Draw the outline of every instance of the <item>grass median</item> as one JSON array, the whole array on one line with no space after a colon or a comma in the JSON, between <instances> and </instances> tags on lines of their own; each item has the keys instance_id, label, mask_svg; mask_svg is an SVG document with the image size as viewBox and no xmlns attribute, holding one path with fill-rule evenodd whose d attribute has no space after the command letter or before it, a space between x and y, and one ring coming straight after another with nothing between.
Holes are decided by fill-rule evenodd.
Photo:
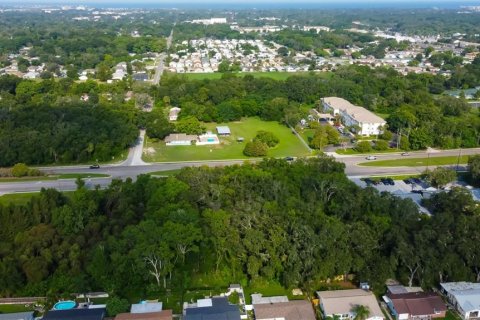
<instances>
[{"instance_id":1,"label":"grass median","mask_svg":"<svg viewBox=\"0 0 480 320\"><path fill-rule=\"evenodd\" d=\"M427 158L408 158L406 157L401 159L387 160L380 160L364 162L358 164L359 166L380 167L407 167L430 166L450 165L463 164L467 164L469 156L465 155L460 157L456 156L433 157Z\"/></svg>"},{"instance_id":2,"label":"grass median","mask_svg":"<svg viewBox=\"0 0 480 320\"><path fill-rule=\"evenodd\" d=\"M52 181L64 179L75 179L79 178L83 179L94 178L105 178L110 176L106 174L92 173L70 173L68 174L51 175L32 177L16 177L0 178L0 183L17 182L41 181Z\"/></svg>"}]
</instances>

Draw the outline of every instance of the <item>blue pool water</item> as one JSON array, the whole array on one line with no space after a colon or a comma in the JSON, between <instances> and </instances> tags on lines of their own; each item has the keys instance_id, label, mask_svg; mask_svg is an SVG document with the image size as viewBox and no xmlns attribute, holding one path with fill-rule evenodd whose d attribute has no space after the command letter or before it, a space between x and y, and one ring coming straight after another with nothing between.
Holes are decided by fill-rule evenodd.
<instances>
[{"instance_id":1,"label":"blue pool water","mask_svg":"<svg viewBox=\"0 0 480 320\"><path fill-rule=\"evenodd\" d=\"M54 309L57 310L67 310L72 309L76 307L76 302L74 301L59 301L54 305Z\"/></svg>"}]
</instances>

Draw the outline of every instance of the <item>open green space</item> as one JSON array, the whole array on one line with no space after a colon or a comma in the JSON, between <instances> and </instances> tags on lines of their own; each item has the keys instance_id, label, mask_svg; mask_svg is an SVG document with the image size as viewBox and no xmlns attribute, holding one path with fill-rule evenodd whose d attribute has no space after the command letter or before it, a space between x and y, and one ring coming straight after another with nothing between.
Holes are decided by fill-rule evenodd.
<instances>
[{"instance_id":1,"label":"open green space","mask_svg":"<svg viewBox=\"0 0 480 320\"><path fill-rule=\"evenodd\" d=\"M147 139L145 149L153 148L155 153L144 156L144 161L157 162L182 161L207 160L246 159L249 158L242 154L246 143L255 137L257 131L262 130L273 132L278 137L280 141L278 145L268 151L267 157L274 157L297 156L295 157L307 156L310 154L308 150L295 134L289 128L274 121L264 121L257 118L245 118L240 121L219 124L215 123L204 123L206 129L216 133L216 125L229 126L232 134L226 137L220 137L220 145L194 146L166 146L163 141L159 141L153 142ZM245 142L237 142L238 137L243 137Z\"/></svg>"},{"instance_id":2,"label":"open green space","mask_svg":"<svg viewBox=\"0 0 480 320\"><path fill-rule=\"evenodd\" d=\"M403 151L395 148L390 148L386 150L373 150L370 152L364 153L366 152L360 152L353 148L348 148L344 149L338 149L335 151L337 154L346 155L351 155L370 154L390 153L400 152L404 152Z\"/></svg>"},{"instance_id":3,"label":"open green space","mask_svg":"<svg viewBox=\"0 0 480 320\"><path fill-rule=\"evenodd\" d=\"M359 163L360 166L383 167L397 167L406 166L410 167L423 166L454 165L458 163L463 164L467 163L469 156L465 155L460 157L456 156L433 157L427 158L406 158L391 160L379 160Z\"/></svg>"},{"instance_id":4,"label":"open green space","mask_svg":"<svg viewBox=\"0 0 480 320\"><path fill-rule=\"evenodd\" d=\"M0 178L0 183L5 182L14 182L35 181L45 181L65 179L75 179L79 178L83 179L88 178L95 178L108 177L110 176L106 174L92 173L68 173L70 174L49 175L45 176L31 177L24 177L14 178L16 177L8 178Z\"/></svg>"},{"instance_id":5,"label":"open green space","mask_svg":"<svg viewBox=\"0 0 480 320\"><path fill-rule=\"evenodd\" d=\"M14 313L23 312L33 311L34 310L32 306L26 306L23 304L8 304L4 305L0 305L0 314ZM1 196L0 198L1 200Z\"/></svg>"},{"instance_id":6,"label":"open green space","mask_svg":"<svg viewBox=\"0 0 480 320\"><path fill-rule=\"evenodd\" d=\"M32 192L30 193L21 193L5 194L0 196L0 204L5 205L14 204L23 205L28 203L32 197L37 196L41 193L37 192ZM64 191L62 192L65 196L69 197L73 192L74 191Z\"/></svg>"},{"instance_id":7,"label":"open green space","mask_svg":"<svg viewBox=\"0 0 480 320\"><path fill-rule=\"evenodd\" d=\"M310 72L240 72L238 73L233 73L237 76L242 77L246 75L251 75L255 77L261 77L270 78L276 80L285 80L291 76L300 75L308 75ZM194 80L215 79L221 79L224 73L215 73L189 73L183 74L190 80ZM326 72L318 73L318 72L314 74L319 75L329 77L330 73Z\"/></svg>"}]
</instances>

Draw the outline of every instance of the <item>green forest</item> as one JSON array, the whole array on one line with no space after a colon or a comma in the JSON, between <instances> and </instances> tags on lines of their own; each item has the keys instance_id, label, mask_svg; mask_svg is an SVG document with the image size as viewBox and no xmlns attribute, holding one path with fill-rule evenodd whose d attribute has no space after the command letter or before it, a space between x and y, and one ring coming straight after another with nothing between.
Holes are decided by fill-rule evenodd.
<instances>
[{"instance_id":1,"label":"green forest","mask_svg":"<svg viewBox=\"0 0 480 320\"><path fill-rule=\"evenodd\" d=\"M230 283L239 282L246 286L255 281L274 281L287 288L300 287L309 292L317 289L322 280L339 275L354 274L354 281L368 281L376 291L382 291L386 278L396 278L407 284L414 284L429 288L441 281L479 280L480 254L476 229L480 223L480 213L467 190L459 189L439 193L424 203L433 216L421 215L412 200L403 200L388 193L380 193L373 188L360 189L344 175L344 165L326 157L290 162L268 158L256 165L248 164L219 168L186 168L169 178L155 178L145 175L138 177L137 181L115 181L105 190L87 190L80 180L76 191L65 195L54 190L44 190L24 205L0 205L0 295L5 296L31 296L46 295L50 298L67 297L71 292L108 291L111 296L132 301L144 298L178 297L180 303L187 290L198 289L218 290ZM179 303L168 307L179 308Z\"/></svg>"}]
</instances>

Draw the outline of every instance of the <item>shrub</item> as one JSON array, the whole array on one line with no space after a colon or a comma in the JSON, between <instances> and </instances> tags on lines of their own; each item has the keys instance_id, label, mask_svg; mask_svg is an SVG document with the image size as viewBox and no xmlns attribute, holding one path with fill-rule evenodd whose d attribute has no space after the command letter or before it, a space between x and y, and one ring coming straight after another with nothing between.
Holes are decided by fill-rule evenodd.
<instances>
[{"instance_id":1,"label":"shrub","mask_svg":"<svg viewBox=\"0 0 480 320\"><path fill-rule=\"evenodd\" d=\"M268 146L268 147L272 147L276 146L279 142L279 140L272 132L264 131L258 131L256 136L254 139L254 141L258 141L262 142Z\"/></svg>"},{"instance_id":2,"label":"shrub","mask_svg":"<svg viewBox=\"0 0 480 320\"><path fill-rule=\"evenodd\" d=\"M376 140L375 143L375 149L378 150L387 150L389 146L387 141L383 140Z\"/></svg>"},{"instance_id":3,"label":"shrub","mask_svg":"<svg viewBox=\"0 0 480 320\"><path fill-rule=\"evenodd\" d=\"M268 150L268 146L264 143L258 140L253 140L255 141L249 142L247 143L243 151L244 155L251 157L257 157L264 156L266 155Z\"/></svg>"},{"instance_id":4,"label":"shrub","mask_svg":"<svg viewBox=\"0 0 480 320\"><path fill-rule=\"evenodd\" d=\"M372 147L370 142L368 141L361 141L357 143L356 150L362 153L364 153L372 151Z\"/></svg>"},{"instance_id":5,"label":"shrub","mask_svg":"<svg viewBox=\"0 0 480 320\"><path fill-rule=\"evenodd\" d=\"M23 177L28 175L29 171L29 169L27 165L23 163L18 163L14 165L12 169L12 175L15 177Z\"/></svg>"}]
</instances>

